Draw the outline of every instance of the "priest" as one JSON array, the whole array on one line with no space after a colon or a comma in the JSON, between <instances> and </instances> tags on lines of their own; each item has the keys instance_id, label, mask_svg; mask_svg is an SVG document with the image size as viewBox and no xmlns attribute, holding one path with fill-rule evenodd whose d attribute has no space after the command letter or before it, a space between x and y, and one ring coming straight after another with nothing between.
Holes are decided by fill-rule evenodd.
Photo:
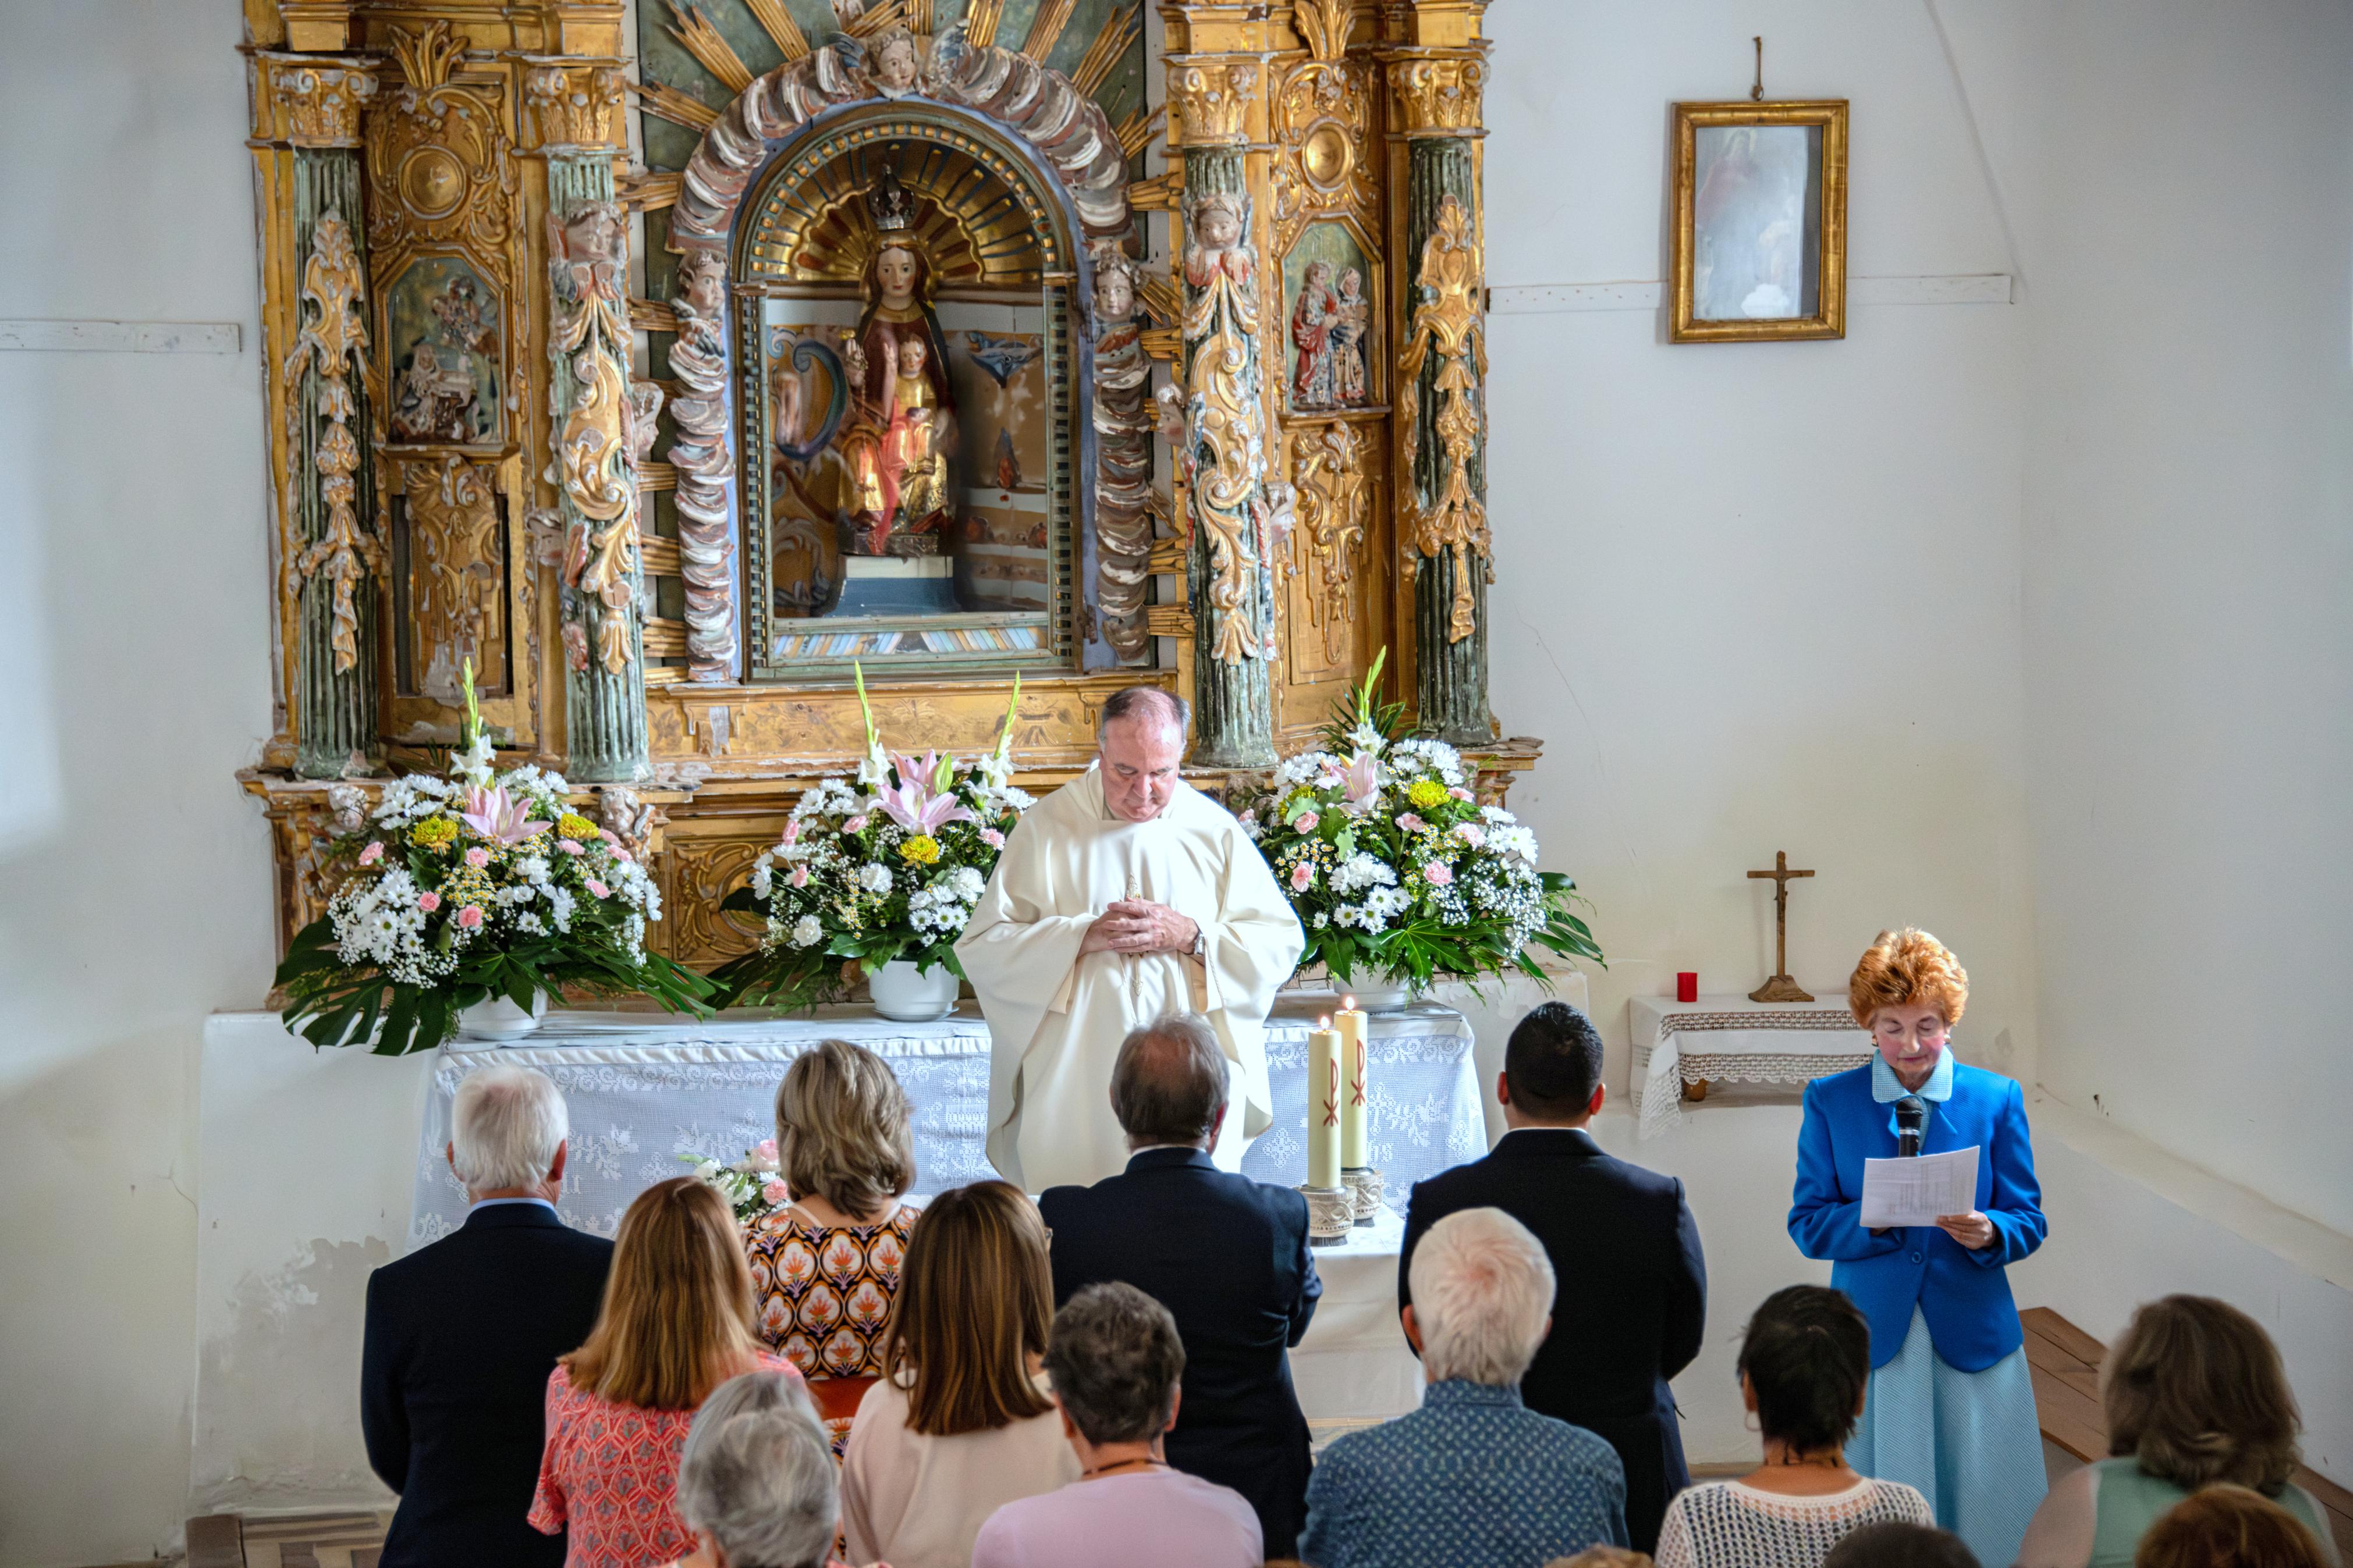
<instances>
[{"instance_id":1,"label":"priest","mask_svg":"<svg viewBox=\"0 0 2353 1568\"><path fill-rule=\"evenodd\" d=\"M1299 922L1257 848L1233 816L1179 778L1189 712L1184 701L1155 686L1118 691L1103 707L1096 758L1085 773L1031 808L1013 833L955 950L991 1029L992 1060L987 1151L997 1170L1029 1193L1061 1184L1089 1184L1124 1170L1130 1152L1108 1100L1112 1064L1130 1029L1170 1013L1197 1012L1208 1017L1228 1062L1230 1098L1243 1111L1222 1127L1212 1154L1223 1168L1238 1169L1243 1146L1271 1123L1262 1028L1278 987L1293 971L1304 942Z\"/></svg>"}]
</instances>

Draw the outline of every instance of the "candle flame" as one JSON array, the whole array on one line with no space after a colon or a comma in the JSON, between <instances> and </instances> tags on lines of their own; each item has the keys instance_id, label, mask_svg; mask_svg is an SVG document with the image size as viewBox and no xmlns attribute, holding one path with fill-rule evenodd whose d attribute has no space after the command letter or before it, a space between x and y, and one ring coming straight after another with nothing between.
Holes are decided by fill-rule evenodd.
<instances>
[{"instance_id":1,"label":"candle flame","mask_svg":"<svg viewBox=\"0 0 2353 1568\"><path fill-rule=\"evenodd\" d=\"M1329 1030L1331 1021L1329 1016L1319 1016L1318 1025L1319 1030Z\"/></svg>"},{"instance_id":2,"label":"candle flame","mask_svg":"<svg viewBox=\"0 0 2353 1568\"><path fill-rule=\"evenodd\" d=\"M1344 995L1344 1010L1352 1011L1356 1009L1356 1000L1352 994Z\"/></svg>"}]
</instances>

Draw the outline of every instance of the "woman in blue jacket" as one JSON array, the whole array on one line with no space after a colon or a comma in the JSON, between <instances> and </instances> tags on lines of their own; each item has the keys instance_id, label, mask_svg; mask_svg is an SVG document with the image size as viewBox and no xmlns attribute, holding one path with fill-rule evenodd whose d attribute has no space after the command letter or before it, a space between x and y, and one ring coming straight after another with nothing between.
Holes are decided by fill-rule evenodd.
<instances>
[{"instance_id":1,"label":"woman in blue jacket","mask_svg":"<svg viewBox=\"0 0 2353 1568\"><path fill-rule=\"evenodd\" d=\"M2033 1389L2004 1268L2032 1254L2046 1234L2021 1087L2013 1079L1955 1061L1947 1042L1966 1005L1967 976L1950 952L1926 931L1884 931L1861 961L1850 983L1850 1007L1880 1052L1868 1066L1813 1081L1806 1089L1789 1233L1806 1257L1833 1262L1831 1282L1860 1307L1870 1324L1873 1364L1862 1417L1846 1454L1858 1473L1914 1486L1929 1499L1941 1526L1959 1535L1984 1564L2011 1563L2046 1487ZM1975 1208L1929 1226L1870 1231L1859 1223L1865 1160L1898 1155L1894 1102L1910 1094L1927 1103L1923 1153L1979 1148Z\"/></svg>"}]
</instances>

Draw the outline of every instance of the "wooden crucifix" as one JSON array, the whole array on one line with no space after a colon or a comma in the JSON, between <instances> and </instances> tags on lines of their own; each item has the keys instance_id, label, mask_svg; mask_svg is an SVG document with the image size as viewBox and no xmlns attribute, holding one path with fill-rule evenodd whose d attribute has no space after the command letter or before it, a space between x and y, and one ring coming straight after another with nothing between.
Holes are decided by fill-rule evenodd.
<instances>
[{"instance_id":1,"label":"wooden crucifix","mask_svg":"<svg viewBox=\"0 0 2353 1568\"><path fill-rule=\"evenodd\" d=\"M1816 999L1801 989L1787 971L1786 948L1788 883L1791 879L1810 878L1817 874L1811 869L1789 869L1786 851L1778 851L1774 870L1748 870L1747 877L1755 879L1770 879L1776 882L1776 973L1762 985L1749 994L1750 1000L1763 1003L1810 1002Z\"/></svg>"}]
</instances>

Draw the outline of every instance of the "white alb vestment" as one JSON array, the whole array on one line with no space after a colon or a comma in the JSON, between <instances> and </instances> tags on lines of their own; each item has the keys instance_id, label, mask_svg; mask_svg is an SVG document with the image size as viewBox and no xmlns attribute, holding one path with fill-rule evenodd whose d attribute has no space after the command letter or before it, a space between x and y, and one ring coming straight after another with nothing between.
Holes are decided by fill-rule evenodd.
<instances>
[{"instance_id":1,"label":"white alb vestment","mask_svg":"<svg viewBox=\"0 0 2353 1568\"><path fill-rule=\"evenodd\" d=\"M1129 1150L1109 1104L1110 1074L1120 1046L1132 1028L1174 1011L1206 1015L1230 1062L1229 1130L1219 1142L1222 1163L1237 1163L1241 1144L1271 1124L1263 1042L1264 1021L1279 986L1293 973L1305 942L1297 919L1257 847L1226 809L1180 782L1164 809L1149 822L1133 823L1109 810L1097 764L1029 809L1013 833L955 950L991 1029L992 1058L987 1152L1000 1173L1032 1194L1058 1184L1089 1184L1124 1170ZM1079 952L1092 921L1122 899L1157 901L1200 924L1204 954Z\"/></svg>"}]
</instances>

